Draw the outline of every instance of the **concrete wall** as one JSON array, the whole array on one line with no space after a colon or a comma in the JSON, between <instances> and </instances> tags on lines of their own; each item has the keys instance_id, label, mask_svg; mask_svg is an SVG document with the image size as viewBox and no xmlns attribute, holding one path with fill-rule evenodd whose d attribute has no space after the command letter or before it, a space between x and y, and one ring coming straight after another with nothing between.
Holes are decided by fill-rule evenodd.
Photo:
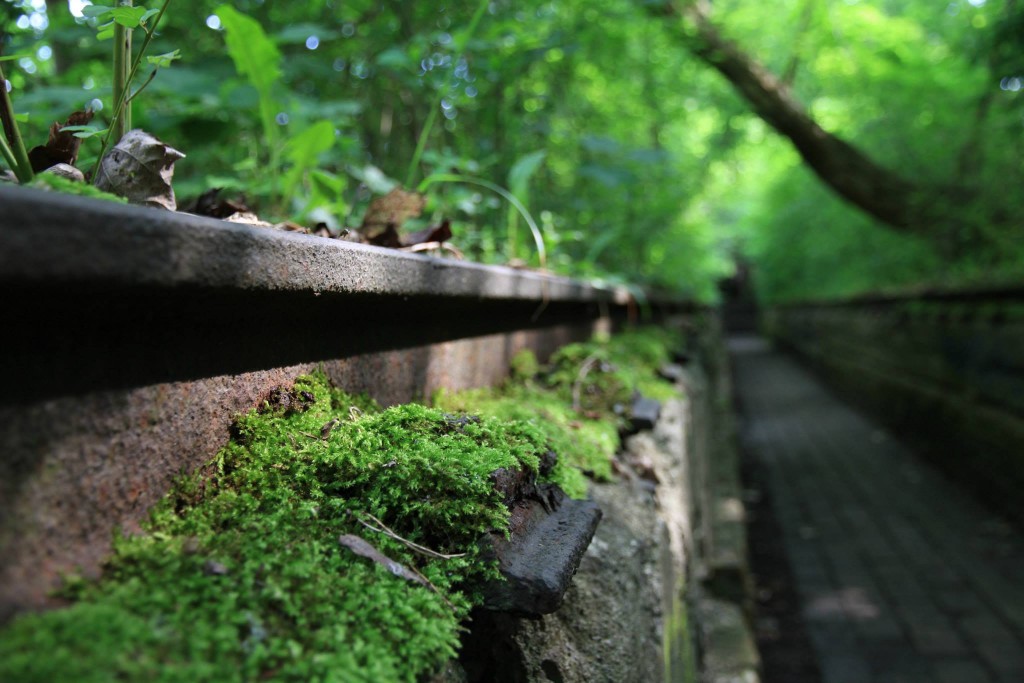
<instances>
[{"instance_id":1,"label":"concrete wall","mask_svg":"<svg viewBox=\"0 0 1024 683\"><path fill-rule=\"evenodd\" d=\"M782 307L773 310L765 317L768 334L809 362L846 398L878 415L890 426L922 446L928 457L952 476L967 483L1018 522L1024 522L1024 508L1019 503L1024 484L1024 291L996 291L925 295L914 298L876 298L831 305Z\"/></svg>"}]
</instances>

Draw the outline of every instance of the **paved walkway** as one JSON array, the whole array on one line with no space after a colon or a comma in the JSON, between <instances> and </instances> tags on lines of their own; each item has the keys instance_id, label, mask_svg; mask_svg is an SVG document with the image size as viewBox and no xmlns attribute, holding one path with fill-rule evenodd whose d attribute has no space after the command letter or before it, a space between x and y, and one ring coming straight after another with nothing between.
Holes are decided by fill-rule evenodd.
<instances>
[{"instance_id":1,"label":"paved walkway","mask_svg":"<svg viewBox=\"0 0 1024 683\"><path fill-rule=\"evenodd\" d=\"M729 341L742 420L741 437L745 448L763 463L787 554L792 567L805 624L826 683L1024 683L1024 537L914 457L889 434L833 397L800 366L755 338L735 338Z\"/></svg>"}]
</instances>

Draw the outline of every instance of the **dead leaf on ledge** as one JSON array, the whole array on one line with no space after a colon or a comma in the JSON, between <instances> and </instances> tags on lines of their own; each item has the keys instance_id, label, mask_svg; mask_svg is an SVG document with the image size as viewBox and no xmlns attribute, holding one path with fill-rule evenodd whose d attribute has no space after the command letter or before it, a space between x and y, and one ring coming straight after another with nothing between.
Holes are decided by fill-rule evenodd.
<instances>
[{"instance_id":1,"label":"dead leaf on ledge","mask_svg":"<svg viewBox=\"0 0 1024 683\"><path fill-rule=\"evenodd\" d=\"M64 126L83 126L89 124L93 117L93 111L89 109L72 113L64 124L55 122L50 126L47 144L34 147L29 153L30 162L34 172L39 173L59 164L66 164L72 166L76 163L79 150L82 140L76 137L73 132L63 131Z\"/></svg>"},{"instance_id":2,"label":"dead leaf on ledge","mask_svg":"<svg viewBox=\"0 0 1024 683\"><path fill-rule=\"evenodd\" d=\"M135 129L127 133L110 152L103 157L94 183L97 188L124 197L132 203L160 207L173 211L177 209L172 184L174 163L185 157L183 153L167 145L145 131Z\"/></svg>"}]
</instances>

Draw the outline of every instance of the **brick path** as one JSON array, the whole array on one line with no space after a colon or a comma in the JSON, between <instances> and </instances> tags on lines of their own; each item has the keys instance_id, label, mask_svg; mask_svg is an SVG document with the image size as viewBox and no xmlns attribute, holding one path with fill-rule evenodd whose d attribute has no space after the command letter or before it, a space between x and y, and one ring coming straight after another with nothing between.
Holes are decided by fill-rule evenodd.
<instances>
[{"instance_id":1,"label":"brick path","mask_svg":"<svg viewBox=\"0 0 1024 683\"><path fill-rule=\"evenodd\" d=\"M833 397L800 366L754 337L730 340L744 447L765 465L785 548L793 570L805 624L826 683L1024 683L1024 537L914 457L889 434Z\"/></svg>"}]
</instances>

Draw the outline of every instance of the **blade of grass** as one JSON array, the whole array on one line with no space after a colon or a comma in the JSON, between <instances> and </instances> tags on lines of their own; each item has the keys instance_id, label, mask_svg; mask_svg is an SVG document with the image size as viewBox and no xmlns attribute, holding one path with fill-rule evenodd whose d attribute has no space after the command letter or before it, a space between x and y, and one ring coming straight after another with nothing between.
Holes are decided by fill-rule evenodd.
<instances>
[{"instance_id":1,"label":"blade of grass","mask_svg":"<svg viewBox=\"0 0 1024 683\"><path fill-rule=\"evenodd\" d=\"M442 173L429 176L421 182L417 189L421 194L432 184L440 182L455 182L476 185L491 190L505 199L520 213L531 230L537 250L538 259L541 268L546 268L546 249L542 232L527 208L512 194L500 186L483 179L457 174Z\"/></svg>"},{"instance_id":2,"label":"blade of grass","mask_svg":"<svg viewBox=\"0 0 1024 683\"><path fill-rule=\"evenodd\" d=\"M406 175L405 187L411 187L415 179L418 167L429 137L436 122L441 103L444 96L444 89L437 91L426 121L417 141L417 144ZM491 0L481 0L462 38L455 58L452 63L454 68L463 58L468 45L490 3Z\"/></svg>"}]
</instances>

